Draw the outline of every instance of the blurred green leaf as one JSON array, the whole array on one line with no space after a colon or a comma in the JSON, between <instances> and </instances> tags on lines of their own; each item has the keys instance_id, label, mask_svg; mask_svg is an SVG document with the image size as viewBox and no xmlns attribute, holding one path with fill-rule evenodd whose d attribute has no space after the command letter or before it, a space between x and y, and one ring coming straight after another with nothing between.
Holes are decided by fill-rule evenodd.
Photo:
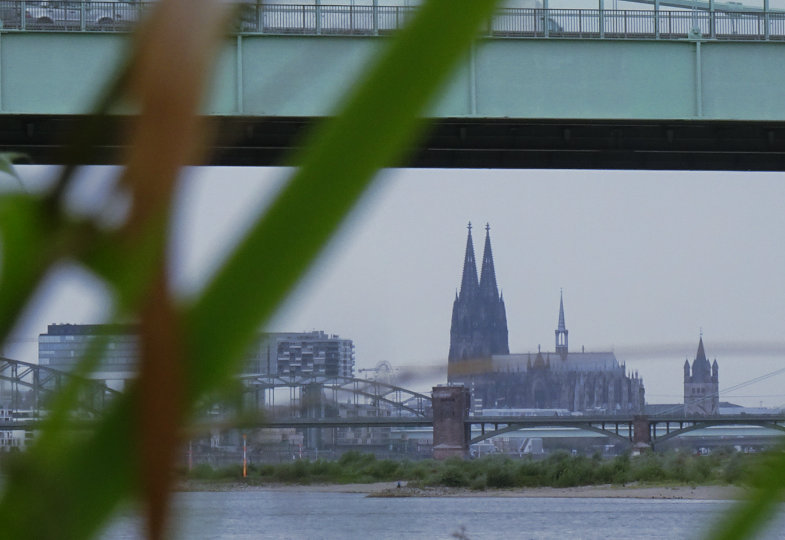
<instances>
[{"instance_id":1,"label":"blurred green leaf","mask_svg":"<svg viewBox=\"0 0 785 540\"><path fill-rule=\"evenodd\" d=\"M270 317L321 250L363 192L379 168L398 164L406 149L425 127L421 118L462 56L467 52L481 25L492 13L495 1L491 0L434 0L423 5L410 25L403 31L353 91L337 116L325 122L312 137L305 154L293 160L300 167L275 202L250 232L190 312L187 336L189 343L188 358L193 361L191 392L193 397L232 373L258 327Z\"/></svg>"},{"instance_id":2,"label":"blurred green leaf","mask_svg":"<svg viewBox=\"0 0 785 540\"><path fill-rule=\"evenodd\" d=\"M0 197L0 300L0 336L7 336L25 304L53 259L57 248L54 240L56 228L51 217L45 213L43 200L31 195L19 194L10 194Z\"/></svg>"},{"instance_id":3,"label":"blurred green leaf","mask_svg":"<svg viewBox=\"0 0 785 540\"><path fill-rule=\"evenodd\" d=\"M85 440L85 434L73 434L54 445L36 445L6 470L5 492L0 504L3 537L18 539L76 539L92 537L118 505L138 491L139 469L137 439L134 435L135 423L131 403L139 396L129 393L120 397L95 431Z\"/></svg>"},{"instance_id":4,"label":"blurred green leaf","mask_svg":"<svg viewBox=\"0 0 785 540\"><path fill-rule=\"evenodd\" d=\"M422 126L419 119L492 10L494 1L436 0L423 6L410 26L395 39L376 67L351 95L340 116L327 122L314 136L307 152L295 161L303 165L268 212L262 217L204 294L188 312L189 407L204 393L217 391L234 370L260 324L269 318L306 270L365 189L378 168L396 164ZM6 492L0 503L4 531L16 538L81 538L94 534L118 503L138 489L139 462L137 422L133 413L139 394L136 388L119 398L94 433L81 440L68 440L53 448L34 448L19 470L9 472ZM133 306L134 293L150 275L142 270L143 279L133 274L135 263L144 263L147 242L157 243L164 235L160 230L135 245L105 243L108 236L92 240L90 246L100 245L98 251L76 250L87 265L114 284L125 297L122 305ZM45 267L46 254L51 247L37 211L16 215L20 230L13 234L10 247L2 253L20 254L24 260L19 268ZM9 318L21 307L18 301L7 309ZM21 247L25 235L31 235L29 249ZM11 281L22 279L14 273Z\"/></svg>"},{"instance_id":5,"label":"blurred green leaf","mask_svg":"<svg viewBox=\"0 0 785 540\"><path fill-rule=\"evenodd\" d=\"M778 511L785 500L785 449L781 444L774 453L766 456L758 468L754 471L750 480L752 488L747 499L740 501L728 512L719 521L711 530L707 538L713 540L737 540L747 538L755 538L757 533L765 526L767 521Z\"/></svg>"},{"instance_id":6,"label":"blurred green leaf","mask_svg":"<svg viewBox=\"0 0 785 540\"><path fill-rule=\"evenodd\" d=\"M16 179L20 187L24 190L25 188L24 184L15 167L14 168L14 163L21 161L30 161L26 154L11 152L2 152L0 155L0 172L5 173Z\"/></svg>"}]
</instances>

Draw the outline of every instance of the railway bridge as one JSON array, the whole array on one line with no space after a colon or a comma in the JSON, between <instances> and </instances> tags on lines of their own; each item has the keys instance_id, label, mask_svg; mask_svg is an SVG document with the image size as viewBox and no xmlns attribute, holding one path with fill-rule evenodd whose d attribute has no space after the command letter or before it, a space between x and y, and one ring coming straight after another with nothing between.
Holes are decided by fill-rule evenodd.
<instances>
[{"instance_id":1,"label":"railway bridge","mask_svg":"<svg viewBox=\"0 0 785 540\"><path fill-rule=\"evenodd\" d=\"M785 415L727 415L708 417L689 417L674 415L645 416L628 414L593 415L509 416L475 416L470 414L470 392L463 386L435 386L429 395L377 380L346 377L245 375L238 378L242 394L241 407L265 412L256 423L243 423L245 428L347 428L433 427L434 457L466 456L470 445L507 433L529 428L557 427L589 431L632 445L652 447L684 434L709 427L732 425L755 426L785 432ZM13 410L28 409L32 413L23 418L0 419L0 431L15 430L36 430L54 396L71 385L78 395L74 427L89 428L91 419L97 418L117 393L101 382L82 378L55 369L0 357L0 380L5 386L4 394ZM325 405L334 405L348 397L348 406L354 411L352 416L338 416L337 411L327 414ZM288 398L275 402L276 389L288 391Z\"/></svg>"}]
</instances>

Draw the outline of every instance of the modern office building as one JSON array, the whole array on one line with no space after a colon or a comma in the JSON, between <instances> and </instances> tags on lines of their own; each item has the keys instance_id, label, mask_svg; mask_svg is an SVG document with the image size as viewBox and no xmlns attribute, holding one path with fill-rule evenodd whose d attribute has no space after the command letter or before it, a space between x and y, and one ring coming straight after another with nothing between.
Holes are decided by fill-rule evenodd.
<instances>
[{"instance_id":1,"label":"modern office building","mask_svg":"<svg viewBox=\"0 0 785 540\"><path fill-rule=\"evenodd\" d=\"M321 331L294 333L274 333L262 334L252 348L244 372L248 374L274 375L284 377L312 376L312 375L353 377L355 364L354 345L351 339L343 339L336 335L331 335Z\"/></svg>"},{"instance_id":2,"label":"modern office building","mask_svg":"<svg viewBox=\"0 0 785 540\"><path fill-rule=\"evenodd\" d=\"M126 381L133 378L136 372L136 360L138 356L138 327L134 325L106 324L50 324L47 328L47 333L38 335L38 360L40 365L63 371L71 371L86 354L99 354L101 359L98 368L91 374L91 378L105 381L108 386L116 390L123 390Z\"/></svg>"},{"instance_id":3,"label":"modern office building","mask_svg":"<svg viewBox=\"0 0 785 540\"><path fill-rule=\"evenodd\" d=\"M135 378L139 346L138 326L108 324L92 325L70 324L52 324L47 326L47 333L39 335L39 364L65 371L74 369L78 361L94 347L101 357L98 369L91 374L92 378L105 381L112 389L122 390L128 380ZM242 375L264 375L297 376L316 375L353 377L354 373L354 346L352 340L318 331L295 333L274 333L260 334L250 349Z\"/></svg>"}]
</instances>

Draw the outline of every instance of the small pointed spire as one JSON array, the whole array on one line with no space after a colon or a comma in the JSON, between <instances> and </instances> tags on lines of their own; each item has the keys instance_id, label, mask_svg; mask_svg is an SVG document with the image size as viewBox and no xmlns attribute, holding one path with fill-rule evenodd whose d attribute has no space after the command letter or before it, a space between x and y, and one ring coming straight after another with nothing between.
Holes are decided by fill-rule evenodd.
<instances>
[{"instance_id":1,"label":"small pointed spire","mask_svg":"<svg viewBox=\"0 0 785 540\"><path fill-rule=\"evenodd\" d=\"M460 293L459 297L472 297L478 292L479 288L473 243L471 232L472 226L470 221L467 227L468 231L462 279Z\"/></svg>"},{"instance_id":2,"label":"small pointed spire","mask_svg":"<svg viewBox=\"0 0 785 540\"><path fill-rule=\"evenodd\" d=\"M563 301L563 289L560 289L560 299L559 314L558 327L555 331L555 339L556 351L562 355L562 359L565 359L568 352L568 330L566 330Z\"/></svg>"},{"instance_id":3,"label":"small pointed spire","mask_svg":"<svg viewBox=\"0 0 785 540\"><path fill-rule=\"evenodd\" d=\"M702 339L702 329L701 331L701 335L699 340L699 344L696 356L696 361L707 362L707 359L705 354L704 345Z\"/></svg>"},{"instance_id":4,"label":"small pointed spire","mask_svg":"<svg viewBox=\"0 0 785 540\"><path fill-rule=\"evenodd\" d=\"M563 289L560 289L560 302L559 313L558 330L562 331L566 329L564 313L563 300Z\"/></svg>"},{"instance_id":5,"label":"small pointed spire","mask_svg":"<svg viewBox=\"0 0 785 540\"><path fill-rule=\"evenodd\" d=\"M698 348L695 359L692 365L692 381L701 383L709 381L711 374L711 366L706 356L703 342L701 335L699 342Z\"/></svg>"},{"instance_id":6,"label":"small pointed spire","mask_svg":"<svg viewBox=\"0 0 785 540\"><path fill-rule=\"evenodd\" d=\"M489 230L490 232L490 225L486 223L486 234L482 265L480 279L480 292L483 297L490 297L495 299L499 298L498 286L496 281L495 270L492 251Z\"/></svg>"}]
</instances>

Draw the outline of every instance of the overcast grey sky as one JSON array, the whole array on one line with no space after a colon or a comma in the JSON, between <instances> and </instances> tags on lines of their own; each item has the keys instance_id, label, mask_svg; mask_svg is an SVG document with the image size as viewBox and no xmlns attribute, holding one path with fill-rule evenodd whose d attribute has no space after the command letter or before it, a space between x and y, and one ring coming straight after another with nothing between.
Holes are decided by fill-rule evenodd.
<instances>
[{"instance_id":1,"label":"overcast grey sky","mask_svg":"<svg viewBox=\"0 0 785 540\"><path fill-rule=\"evenodd\" d=\"M429 368L446 364L452 301L460 282L467 221L474 222L475 250L482 251L485 221L490 222L497 277L506 302L511 353L552 349L558 311L559 289L563 288L571 350L615 350L618 358L644 377L649 402L680 402L683 359L694 356L701 327L708 355L719 360L721 390L785 366L785 341L781 332L785 321L785 185L781 174L575 171L409 170L384 171L368 196L269 330L294 331L318 329L355 340L357 366L365 369L385 360L397 367ZM288 172L281 169L214 168L189 170L184 181L175 234L176 281L183 294L197 290ZM66 268L53 277L3 353L19 360L36 361L36 337L50 323L95 323L108 313L107 301L96 281L83 272ZM785 373L764 382L723 395L722 399L749 405L785 405ZM100 176L111 175L112 169L93 169L86 193L96 196ZM46 173L44 168L24 167L23 174L31 186ZM406 384L422 387L439 381L424 376Z\"/></svg>"}]
</instances>

